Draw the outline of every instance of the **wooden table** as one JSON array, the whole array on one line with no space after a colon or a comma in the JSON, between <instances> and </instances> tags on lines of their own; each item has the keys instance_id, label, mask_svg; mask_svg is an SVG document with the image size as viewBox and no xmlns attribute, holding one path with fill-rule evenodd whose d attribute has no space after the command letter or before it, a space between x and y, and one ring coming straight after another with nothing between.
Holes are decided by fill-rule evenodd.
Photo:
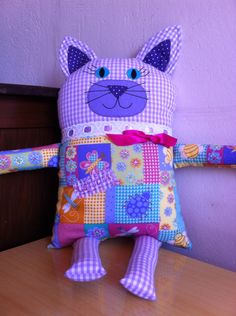
<instances>
[{"instance_id":1,"label":"wooden table","mask_svg":"<svg viewBox=\"0 0 236 316\"><path fill-rule=\"evenodd\" d=\"M75 283L64 278L63 274L70 264L72 249L68 248L59 250L46 249L49 239L45 238L22 246L5 251L0 253L0 316L19 316L23 315L42 316L105 315L109 316L124 315L130 316L135 315L201 316L205 315L236 316L236 273L232 272L162 249L160 250L159 263L156 275L156 282L158 297L156 302L145 301L130 294L119 284L120 278L124 275L133 244L132 240L124 239L108 240L102 243L100 250L104 266L108 273L103 279L94 282L84 283Z\"/></svg>"}]
</instances>

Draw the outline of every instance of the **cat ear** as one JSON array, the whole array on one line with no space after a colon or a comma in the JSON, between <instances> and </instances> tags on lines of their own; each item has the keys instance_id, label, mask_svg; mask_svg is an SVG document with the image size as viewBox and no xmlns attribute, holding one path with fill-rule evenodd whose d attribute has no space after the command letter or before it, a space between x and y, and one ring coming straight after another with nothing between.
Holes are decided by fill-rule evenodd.
<instances>
[{"instance_id":1,"label":"cat ear","mask_svg":"<svg viewBox=\"0 0 236 316\"><path fill-rule=\"evenodd\" d=\"M161 71L170 74L172 73L174 69L179 56L180 51L182 42L182 30L179 25L167 28L158 33L149 40L138 54L136 58L143 61L143 62L151 65Z\"/></svg>"},{"instance_id":2,"label":"cat ear","mask_svg":"<svg viewBox=\"0 0 236 316\"><path fill-rule=\"evenodd\" d=\"M95 53L84 43L75 39L71 37L65 37L61 45L59 55L60 65L62 70L66 76L70 76L69 75L77 70L96 57Z\"/></svg>"}]
</instances>

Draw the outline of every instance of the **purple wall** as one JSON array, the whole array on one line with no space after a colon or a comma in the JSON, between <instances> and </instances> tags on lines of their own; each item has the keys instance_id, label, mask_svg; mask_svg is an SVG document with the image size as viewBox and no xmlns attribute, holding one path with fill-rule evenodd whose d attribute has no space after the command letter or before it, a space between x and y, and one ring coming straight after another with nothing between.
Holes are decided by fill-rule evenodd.
<instances>
[{"instance_id":1,"label":"purple wall","mask_svg":"<svg viewBox=\"0 0 236 316\"><path fill-rule=\"evenodd\" d=\"M236 144L235 128L236 124L236 26L236 0L184 0L178 1L172 0L99 0L81 1L45 0L1 0L0 37L1 41L0 60L0 82L53 86L60 86L63 79L56 56L60 43L65 35L71 35L81 39L93 47L99 57L112 56L133 57L149 37L164 27L175 24L182 24L184 31L184 40L182 54L174 78L177 88L177 108L174 127L175 133L180 142ZM184 214L194 249L186 254L236 271L236 200L235 195L236 175L234 170L191 169L177 171L177 180Z\"/></svg>"}]
</instances>

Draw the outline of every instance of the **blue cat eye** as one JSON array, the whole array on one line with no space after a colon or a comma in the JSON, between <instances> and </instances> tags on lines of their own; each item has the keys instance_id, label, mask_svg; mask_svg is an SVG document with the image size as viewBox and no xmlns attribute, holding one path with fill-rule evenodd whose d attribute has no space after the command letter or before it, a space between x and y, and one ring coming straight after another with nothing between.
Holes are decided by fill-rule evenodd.
<instances>
[{"instance_id":1,"label":"blue cat eye","mask_svg":"<svg viewBox=\"0 0 236 316\"><path fill-rule=\"evenodd\" d=\"M127 74L128 78L133 79L131 80L137 79L141 77L141 72L137 69L133 68L129 68L131 69L128 69Z\"/></svg>"},{"instance_id":2,"label":"blue cat eye","mask_svg":"<svg viewBox=\"0 0 236 316\"><path fill-rule=\"evenodd\" d=\"M96 77L100 78L104 78L108 76L109 74L110 73L108 68L104 67L99 67L95 72Z\"/></svg>"}]
</instances>

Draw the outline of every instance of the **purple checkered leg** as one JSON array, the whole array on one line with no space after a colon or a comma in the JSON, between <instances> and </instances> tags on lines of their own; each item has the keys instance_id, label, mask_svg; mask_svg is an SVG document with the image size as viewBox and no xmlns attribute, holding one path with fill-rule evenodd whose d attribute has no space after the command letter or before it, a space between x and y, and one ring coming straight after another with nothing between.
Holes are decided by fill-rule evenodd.
<instances>
[{"instance_id":1,"label":"purple checkered leg","mask_svg":"<svg viewBox=\"0 0 236 316\"><path fill-rule=\"evenodd\" d=\"M84 237L86 238L81 238L76 241L73 246L74 247L73 254L73 259L72 266L65 272L65 276L70 279L74 281L90 281L95 280L100 278L106 274L106 272L102 265L98 250L99 246L100 240L91 237Z\"/></svg>"},{"instance_id":2,"label":"purple checkered leg","mask_svg":"<svg viewBox=\"0 0 236 316\"><path fill-rule=\"evenodd\" d=\"M141 236L136 238L134 249L131 257L129 263L128 268L126 274L124 278L120 280L121 284L129 291L133 294L145 299L150 300L155 300L156 298L154 279L155 268L157 263L158 257L158 251L161 245L159 241L149 236Z\"/></svg>"}]
</instances>

